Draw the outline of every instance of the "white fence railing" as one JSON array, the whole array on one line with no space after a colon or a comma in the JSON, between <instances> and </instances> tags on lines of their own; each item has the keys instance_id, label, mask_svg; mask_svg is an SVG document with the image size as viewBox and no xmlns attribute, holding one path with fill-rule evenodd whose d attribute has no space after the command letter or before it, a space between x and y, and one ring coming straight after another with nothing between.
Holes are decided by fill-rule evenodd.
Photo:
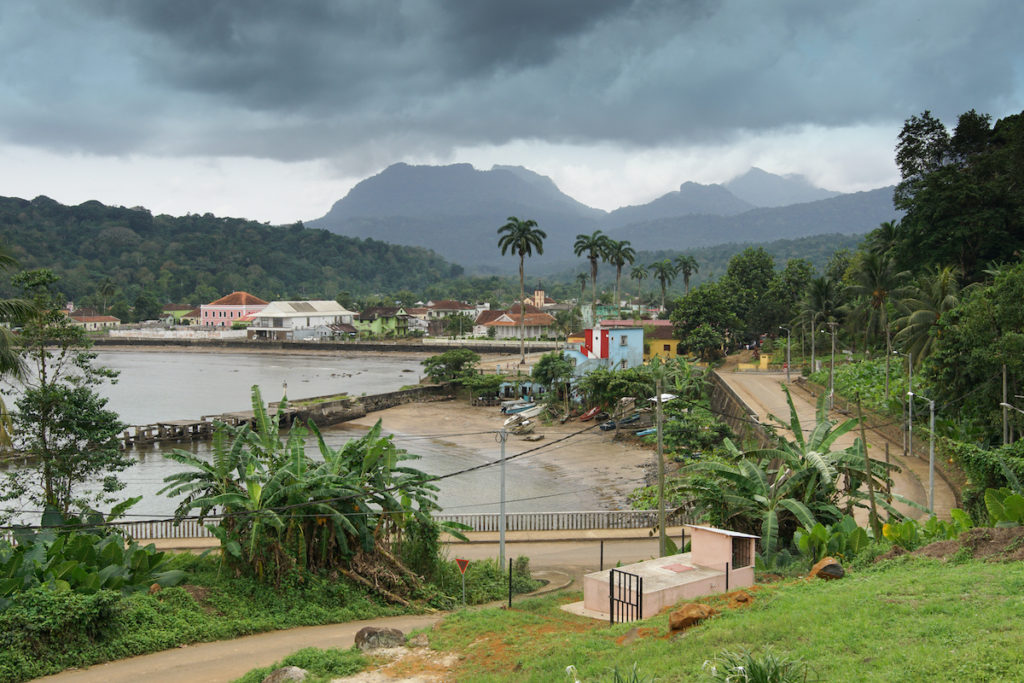
<instances>
[{"instance_id":1,"label":"white fence railing","mask_svg":"<svg viewBox=\"0 0 1024 683\"><path fill-rule=\"evenodd\" d=\"M555 531L653 528L657 524L658 514L657 510L618 510L614 511L541 512L518 512L506 513L506 531ZM209 516L202 525L195 519L182 520L178 525L169 520L129 522L115 524L132 538L151 540L213 538L212 534L205 524L218 524L219 518ZM465 514L435 514L433 519L443 522L453 522L465 525L475 532L498 532L500 513L469 513ZM668 515L667 524L673 526L692 522L688 518L678 515ZM0 532L0 540L11 540L9 533Z\"/></svg>"}]
</instances>

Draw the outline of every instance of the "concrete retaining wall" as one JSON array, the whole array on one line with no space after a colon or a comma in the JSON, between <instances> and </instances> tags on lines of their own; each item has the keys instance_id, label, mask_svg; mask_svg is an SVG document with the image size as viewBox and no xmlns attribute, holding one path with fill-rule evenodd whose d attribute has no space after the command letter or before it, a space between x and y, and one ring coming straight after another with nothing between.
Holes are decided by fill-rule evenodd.
<instances>
[{"instance_id":1,"label":"concrete retaining wall","mask_svg":"<svg viewBox=\"0 0 1024 683\"><path fill-rule=\"evenodd\" d=\"M388 342L310 341L234 340L228 339L152 339L99 337L93 340L96 347L120 347L144 350L148 347L175 347L198 350L267 351L311 350L344 353L350 351L359 351L439 354L450 348L467 348L481 355L492 354L508 355L518 351L518 346L495 345L491 343L470 341L462 342L454 341L447 344L426 344L411 340ZM529 346L531 351L557 348L555 343L532 342Z\"/></svg>"},{"instance_id":2,"label":"concrete retaining wall","mask_svg":"<svg viewBox=\"0 0 1024 683\"><path fill-rule=\"evenodd\" d=\"M718 417L729 425L742 441L755 440L761 448L771 446L773 442L764 428L760 425L757 413L747 406L742 400L720 376L717 371L712 370L705 374L708 380L712 385L711 400L711 409Z\"/></svg>"}]
</instances>

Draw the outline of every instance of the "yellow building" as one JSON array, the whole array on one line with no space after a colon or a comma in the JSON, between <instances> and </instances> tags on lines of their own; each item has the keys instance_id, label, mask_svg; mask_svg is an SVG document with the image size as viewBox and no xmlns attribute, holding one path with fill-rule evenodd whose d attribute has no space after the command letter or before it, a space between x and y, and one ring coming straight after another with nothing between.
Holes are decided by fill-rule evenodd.
<instances>
[{"instance_id":1,"label":"yellow building","mask_svg":"<svg viewBox=\"0 0 1024 683\"><path fill-rule=\"evenodd\" d=\"M678 350L679 341L675 336L673 327L664 325L657 326L644 326L644 362L649 361L656 356L666 361L680 357Z\"/></svg>"}]
</instances>

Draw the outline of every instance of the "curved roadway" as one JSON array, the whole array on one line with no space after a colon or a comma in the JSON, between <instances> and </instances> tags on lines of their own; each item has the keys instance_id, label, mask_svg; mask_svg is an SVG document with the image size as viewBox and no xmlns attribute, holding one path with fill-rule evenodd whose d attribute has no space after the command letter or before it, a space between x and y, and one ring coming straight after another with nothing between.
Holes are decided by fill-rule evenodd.
<instances>
[{"instance_id":1,"label":"curved roadway","mask_svg":"<svg viewBox=\"0 0 1024 683\"><path fill-rule=\"evenodd\" d=\"M717 373L765 424L776 424L769 415L775 415L788 425L790 413L782 387L785 382L785 374L738 372L726 371ZM901 469L893 475L893 492L927 508L928 501L929 466L927 460L915 457L904 458L902 454L903 444L891 442L878 433L867 430L868 451L871 458L885 460L885 449L888 442L891 461ZM956 494L947 481L936 470L934 499L936 514L943 519L949 519L951 509L956 506ZM805 432L816 424L816 405L805 392L795 388L790 392L802 426ZM838 439L836 445L840 448L851 445L860 434L860 429L854 429ZM903 505L896 505L901 512L919 519L926 519L929 515L921 510ZM830 415L833 420L841 421L850 417L833 411ZM867 523L867 513L862 511L858 518L859 523ZM780 429L779 434L788 433L788 430Z\"/></svg>"}]
</instances>

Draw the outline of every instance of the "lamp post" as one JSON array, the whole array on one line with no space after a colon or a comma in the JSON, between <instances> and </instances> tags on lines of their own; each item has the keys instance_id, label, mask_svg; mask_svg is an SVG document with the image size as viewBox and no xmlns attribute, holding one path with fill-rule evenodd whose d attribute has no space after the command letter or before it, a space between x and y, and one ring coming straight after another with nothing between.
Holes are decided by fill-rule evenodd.
<instances>
[{"instance_id":1,"label":"lamp post","mask_svg":"<svg viewBox=\"0 0 1024 683\"><path fill-rule=\"evenodd\" d=\"M786 377L787 385L790 381L790 366L791 362L790 357L790 348L791 330L787 327L779 326L779 329L787 331L786 359Z\"/></svg>"},{"instance_id":2,"label":"lamp post","mask_svg":"<svg viewBox=\"0 0 1024 683\"><path fill-rule=\"evenodd\" d=\"M930 414L929 426L930 432L929 459L929 509L934 515L934 444L935 420L934 401L908 390L907 394L911 402L915 396L928 402Z\"/></svg>"},{"instance_id":3,"label":"lamp post","mask_svg":"<svg viewBox=\"0 0 1024 683\"><path fill-rule=\"evenodd\" d=\"M1024 410L1020 409L1013 405L1006 402L1001 402L1000 405L1004 410L1004 414L1007 409L1013 410L1022 414L1024 414ZM1021 398L1019 395L1017 398Z\"/></svg>"},{"instance_id":4,"label":"lamp post","mask_svg":"<svg viewBox=\"0 0 1024 683\"><path fill-rule=\"evenodd\" d=\"M834 376L835 354L835 337L837 322L829 321L828 324L830 328L831 340L831 355L829 381L829 410L834 409Z\"/></svg>"},{"instance_id":5,"label":"lamp post","mask_svg":"<svg viewBox=\"0 0 1024 683\"><path fill-rule=\"evenodd\" d=\"M913 408L912 401L908 401L907 418L907 434L904 446L904 456L906 457L908 453L912 455L912 422ZM902 353L894 350L892 353L898 356L906 356L908 359L908 392L913 392L912 377L912 352Z\"/></svg>"}]
</instances>

